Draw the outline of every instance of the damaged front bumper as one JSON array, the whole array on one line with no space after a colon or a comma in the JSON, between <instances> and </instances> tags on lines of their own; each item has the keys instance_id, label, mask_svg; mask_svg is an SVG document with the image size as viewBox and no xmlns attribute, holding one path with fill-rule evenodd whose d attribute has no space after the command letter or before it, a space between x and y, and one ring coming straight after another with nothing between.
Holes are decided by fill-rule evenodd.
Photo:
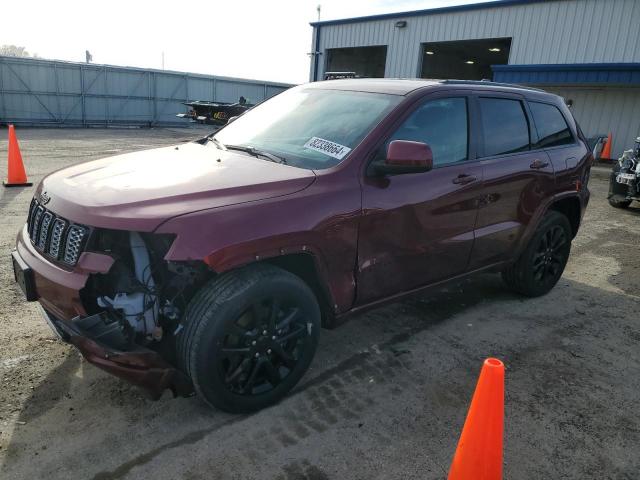
<instances>
[{"instance_id":1,"label":"damaged front bumper","mask_svg":"<svg viewBox=\"0 0 640 480\"><path fill-rule=\"evenodd\" d=\"M60 338L76 347L89 362L106 371L146 390L152 398L156 399L160 397L165 389L170 389L175 395L190 396L193 392L193 387L189 378L169 363L157 352L137 345L124 347L108 335L108 329L95 329L97 315L88 315L83 306L80 297L80 291L85 285L90 273L108 271L114 260L108 256L89 252L83 253L75 268L71 270L63 269L44 258L33 248L25 226L17 237L16 250L11 254L16 281L24 291L26 299L30 301L37 300L42 308L43 315L48 324Z\"/></svg>"},{"instance_id":2,"label":"damaged front bumper","mask_svg":"<svg viewBox=\"0 0 640 480\"><path fill-rule=\"evenodd\" d=\"M607 198L609 199L616 197L620 200L640 200L640 179L635 172L625 170L622 172L619 165L615 165L610 174L609 187ZM628 178L623 181L619 181L619 175L622 173L626 174L631 178Z\"/></svg>"},{"instance_id":3,"label":"damaged front bumper","mask_svg":"<svg viewBox=\"0 0 640 480\"><path fill-rule=\"evenodd\" d=\"M60 338L76 347L88 362L118 377L143 388L153 400L158 399L166 389L171 390L175 396L189 396L193 394L193 385L187 376L168 363L155 351L137 346L132 350L121 351L110 346L96 338L92 338L89 330L93 324L100 320L100 314L87 317L78 317L69 321L60 320L46 310L42 309L46 321Z\"/></svg>"}]
</instances>

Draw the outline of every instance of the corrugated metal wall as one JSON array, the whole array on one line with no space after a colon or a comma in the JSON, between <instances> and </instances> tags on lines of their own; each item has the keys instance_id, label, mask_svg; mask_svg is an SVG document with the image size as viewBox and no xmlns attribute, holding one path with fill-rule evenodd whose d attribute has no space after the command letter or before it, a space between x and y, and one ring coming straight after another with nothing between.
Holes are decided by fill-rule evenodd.
<instances>
[{"instance_id":1,"label":"corrugated metal wall","mask_svg":"<svg viewBox=\"0 0 640 480\"><path fill-rule=\"evenodd\" d=\"M555 93L573 101L572 112L587 136L593 136L597 134L604 134L613 133L613 143L612 156L617 159L624 150L632 148L636 137L640 136L640 88L621 88L605 87L601 88L593 87L589 88L575 87L545 87L545 90Z\"/></svg>"},{"instance_id":2,"label":"corrugated metal wall","mask_svg":"<svg viewBox=\"0 0 640 480\"><path fill-rule=\"evenodd\" d=\"M322 79L325 71L326 49L346 47L388 45L385 77L419 77L422 65L422 43L431 42L506 37L512 37L509 64L640 63L640 0L550 0L518 4L489 6L481 8L403 17L395 16L382 19L320 25L319 41L316 47L317 26L312 34L313 51L321 52L317 78ZM614 132L612 156L619 156L623 150L631 147L636 136L640 135L640 88L594 87L557 87L545 85L543 88L574 100L574 114L587 136L603 133ZM399 20L407 20L406 28L396 28L394 23ZM311 62L310 78L314 79L313 62Z\"/></svg>"},{"instance_id":3,"label":"corrugated metal wall","mask_svg":"<svg viewBox=\"0 0 640 480\"><path fill-rule=\"evenodd\" d=\"M326 55L325 50L329 48L383 45L388 45L385 77L417 77L421 69L421 43L429 42L504 37L513 37L508 64L590 63L595 62L640 62L640 0L558 0L515 5L487 7L481 9L389 18L377 20L321 26L319 48L313 50L322 52L317 79L323 78ZM395 22L403 19L407 21L406 28L395 28ZM313 40L315 45L315 26Z\"/></svg>"},{"instance_id":4,"label":"corrugated metal wall","mask_svg":"<svg viewBox=\"0 0 640 480\"><path fill-rule=\"evenodd\" d=\"M0 123L43 125L188 125L187 120L179 119L175 115L186 110L182 102L192 100L235 102L243 95L250 103L256 103L283 91L292 86L287 84L176 72L34 59L26 59L0 56Z\"/></svg>"}]
</instances>

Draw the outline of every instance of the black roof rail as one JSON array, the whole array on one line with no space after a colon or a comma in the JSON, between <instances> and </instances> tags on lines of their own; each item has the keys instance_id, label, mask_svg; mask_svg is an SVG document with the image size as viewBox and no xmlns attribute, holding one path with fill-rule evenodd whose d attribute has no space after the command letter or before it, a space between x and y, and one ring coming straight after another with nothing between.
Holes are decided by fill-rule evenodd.
<instances>
[{"instance_id":1,"label":"black roof rail","mask_svg":"<svg viewBox=\"0 0 640 480\"><path fill-rule=\"evenodd\" d=\"M538 88L516 84L507 83L495 82L488 80L448 80L442 80L441 83L448 84L478 85L489 86L509 87L541 92L547 93L543 90Z\"/></svg>"}]
</instances>

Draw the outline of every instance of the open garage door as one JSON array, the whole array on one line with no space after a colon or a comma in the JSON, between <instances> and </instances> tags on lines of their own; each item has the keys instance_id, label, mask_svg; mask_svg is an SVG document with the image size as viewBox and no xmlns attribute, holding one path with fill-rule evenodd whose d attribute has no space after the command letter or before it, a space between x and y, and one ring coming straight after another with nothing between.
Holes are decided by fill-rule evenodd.
<instances>
[{"instance_id":1,"label":"open garage door","mask_svg":"<svg viewBox=\"0 0 640 480\"><path fill-rule=\"evenodd\" d=\"M327 50L327 57L326 72L353 72L358 77L380 78L384 77L387 51L387 46L372 46L370 47L338 48Z\"/></svg>"},{"instance_id":2,"label":"open garage door","mask_svg":"<svg viewBox=\"0 0 640 480\"><path fill-rule=\"evenodd\" d=\"M491 65L508 64L511 38L496 38L494 39L486 39L424 43L422 50L422 78L443 79L458 79L473 80L492 79Z\"/></svg>"}]
</instances>

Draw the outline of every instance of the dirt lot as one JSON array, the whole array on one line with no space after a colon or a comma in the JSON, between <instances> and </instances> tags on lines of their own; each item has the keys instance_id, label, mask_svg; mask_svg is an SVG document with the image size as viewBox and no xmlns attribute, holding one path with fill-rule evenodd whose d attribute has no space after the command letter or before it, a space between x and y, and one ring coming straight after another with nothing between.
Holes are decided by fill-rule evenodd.
<instances>
[{"instance_id":1,"label":"dirt lot","mask_svg":"<svg viewBox=\"0 0 640 480\"><path fill-rule=\"evenodd\" d=\"M167 393L158 403L146 400L138 390L86 363L72 348L54 339L34 303L26 303L13 282L9 258L16 233L24 222L33 188L0 190L0 478L5 479L250 479L434 479L445 478L483 358L496 355L506 363L505 479L637 479L640 471L640 302L640 208L617 211L606 204L606 172L600 170L591 179L592 200L563 278L552 292L541 299L524 299L505 291L498 276L485 275L427 296L417 297L357 317L337 330L322 332L318 357L298 388L281 404L251 416L235 416L208 409L198 398L174 399ZM200 135L192 130L20 130L19 135L29 175L35 183L47 173L65 165L121 152L175 143ZM7 141L0 141L0 153L5 156Z\"/></svg>"}]
</instances>

